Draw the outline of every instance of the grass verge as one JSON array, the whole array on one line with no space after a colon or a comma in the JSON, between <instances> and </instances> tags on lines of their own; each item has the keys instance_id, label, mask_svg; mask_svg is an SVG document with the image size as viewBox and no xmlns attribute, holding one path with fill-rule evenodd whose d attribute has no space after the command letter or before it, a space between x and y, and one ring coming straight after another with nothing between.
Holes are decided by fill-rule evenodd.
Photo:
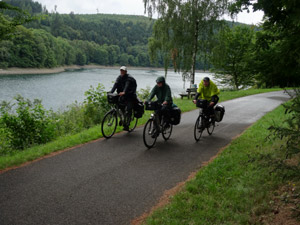
<instances>
[{"instance_id":1,"label":"grass verge","mask_svg":"<svg viewBox=\"0 0 300 225\"><path fill-rule=\"evenodd\" d=\"M74 135L70 135L64 136L56 140L46 144L32 147L23 151L16 151L12 152L8 155L0 157L0 170L10 167L17 166L22 164L39 158L49 154L55 152L78 145L86 143L90 141L95 140L102 137L100 126L96 126L94 127ZM274 88L272 89L253 89L237 91L225 91L221 92L220 96L220 100L223 101L245 96L262 93L283 90L279 88ZM189 111L195 109L195 105L191 103L191 99L174 99L175 104L179 106L183 112ZM138 125L145 124L149 117L151 113L146 111L143 118L139 119ZM119 126L117 132L121 130Z\"/></svg>"},{"instance_id":2,"label":"grass verge","mask_svg":"<svg viewBox=\"0 0 300 225\"><path fill-rule=\"evenodd\" d=\"M145 224L170 224L174 225L195 224L261 224L261 216L272 212L272 199L283 184L299 181L300 174L299 167L286 164L283 160L284 156L283 152L278 150L285 140L278 140L274 141L266 139L269 133L267 129L272 123L281 123L284 118L284 108L281 106L266 115L243 133L240 137L236 139L212 162L200 170L194 179L188 182L180 192L171 198L171 203L162 208L157 210L146 220Z\"/></svg>"}]
</instances>

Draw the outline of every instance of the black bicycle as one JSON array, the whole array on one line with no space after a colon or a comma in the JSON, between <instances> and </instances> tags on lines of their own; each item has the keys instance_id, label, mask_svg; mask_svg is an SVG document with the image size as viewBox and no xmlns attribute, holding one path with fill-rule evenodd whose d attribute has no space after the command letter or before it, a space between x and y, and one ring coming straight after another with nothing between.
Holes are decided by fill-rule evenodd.
<instances>
[{"instance_id":1,"label":"black bicycle","mask_svg":"<svg viewBox=\"0 0 300 225\"><path fill-rule=\"evenodd\" d=\"M208 105L209 105L207 100L205 100L199 99L201 100L197 100L196 106L200 108L199 113L199 115L196 121L194 129L194 137L197 142L199 141L201 137L204 130L205 130L205 128L210 136L213 132L215 127L215 119L210 116L209 113Z\"/></svg>"},{"instance_id":2,"label":"black bicycle","mask_svg":"<svg viewBox=\"0 0 300 225\"><path fill-rule=\"evenodd\" d=\"M125 122L125 112L126 103L122 104L120 101L120 97L118 94L112 93L107 93L107 98L108 102L112 105L111 110L106 113L102 121L102 124L101 128L103 136L108 139L112 137L116 131L118 125L120 126L124 126ZM128 132L132 132L136 127L138 120L139 119L134 116L133 112L130 121L129 128Z\"/></svg>"},{"instance_id":3,"label":"black bicycle","mask_svg":"<svg viewBox=\"0 0 300 225\"><path fill-rule=\"evenodd\" d=\"M156 110L160 109L163 106L155 102L146 102L146 110L154 110L155 112L151 114L150 118L149 119L144 127L143 135L143 139L144 143L147 148L151 148L155 145L157 138L158 137L161 132L163 137L163 138L166 142L170 137L173 129L173 125L165 121L164 116L162 116L162 117L159 124L158 123L159 119Z\"/></svg>"}]
</instances>

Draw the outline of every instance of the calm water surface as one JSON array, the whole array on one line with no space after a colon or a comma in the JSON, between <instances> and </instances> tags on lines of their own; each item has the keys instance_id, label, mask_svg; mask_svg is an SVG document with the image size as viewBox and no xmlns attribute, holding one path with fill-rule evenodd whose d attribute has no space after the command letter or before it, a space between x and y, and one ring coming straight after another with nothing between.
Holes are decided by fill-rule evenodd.
<instances>
[{"instance_id":1,"label":"calm water surface","mask_svg":"<svg viewBox=\"0 0 300 225\"><path fill-rule=\"evenodd\" d=\"M81 102L85 99L84 92L89 89L91 85L95 87L101 82L105 87L105 90L109 91L113 85L113 83L119 74L119 69L86 69L84 70L78 70L65 72L57 74L41 75L18 75L0 76L0 101L7 100L5 101L10 101L18 94L19 94L26 98L32 99L41 99L44 106L48 109L53 108L54 110L63 109L68 105L73 103L76 101ZM155 81L158 76L164 76L164 71L148 70L131 70L127 72L132 75L137 81L138 89L147 87L148 86L152 88L155 84ZM180 74L172 72L168 72L167 79L167 83L171 86L172 94L177 97L179 93L183 93L188 86L189 88L189 81L187 81L184 89L184 83ZM199 83L203 77L207 76L212 77L212 75L208 73L196 73L195 82Z\"/></svg>"}]
</instances>

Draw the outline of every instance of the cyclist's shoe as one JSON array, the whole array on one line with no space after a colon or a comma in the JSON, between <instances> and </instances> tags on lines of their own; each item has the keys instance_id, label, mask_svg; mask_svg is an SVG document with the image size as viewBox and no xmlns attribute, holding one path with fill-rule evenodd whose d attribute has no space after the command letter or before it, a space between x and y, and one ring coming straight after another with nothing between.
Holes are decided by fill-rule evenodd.
<instances>
[{"instance_id":1,"label":"cyclist's shoe","mask_svg":"<svg viewBox=\"0 0 300 225\"><path fill-rule=\"evenodd\" d=\"M129 131L129 127L128 126L124 126L123 130L125 131Z\"/></svg>"},{"instance_id":2,"label":"cyclist's shoe","mask_svg":"<svg viewBox=\"0 0 300 225\"><path fill-rule=\"evenodd\" d=\"M153 138L158 137L160 133L157 129L153 129L151 137Z\"/></svg>"}]
</instances>

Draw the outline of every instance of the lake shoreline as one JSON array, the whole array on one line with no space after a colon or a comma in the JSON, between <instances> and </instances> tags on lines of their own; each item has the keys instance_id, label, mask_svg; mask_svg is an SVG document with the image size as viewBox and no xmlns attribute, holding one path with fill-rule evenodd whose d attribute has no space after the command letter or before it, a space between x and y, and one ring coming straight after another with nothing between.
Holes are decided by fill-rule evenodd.
<instances>
[{"instance_id":1,"label":"lake shoreline","mask_svg":"<svg viewBox=\"0 0 300 225\"><path fill-rule=\"evenodd\" d=\"M0 69L0 75L35 75L40 74L38 75L45 74L53 74L65 72L69 70L93 69L118 69L121 67L119 66L110 66L92 65L88 65L80 66L76 65L73 65L69 66L65 66L53 68L16 68ZM164 68L150 67L128 67L128 71L130 74L130 70L149 70L164 71ZM207 73L210 71L204 71L198 70L195 72L200 73ZM167 71L174 71L172 67Z\"/></svg>"}]
</instances>

